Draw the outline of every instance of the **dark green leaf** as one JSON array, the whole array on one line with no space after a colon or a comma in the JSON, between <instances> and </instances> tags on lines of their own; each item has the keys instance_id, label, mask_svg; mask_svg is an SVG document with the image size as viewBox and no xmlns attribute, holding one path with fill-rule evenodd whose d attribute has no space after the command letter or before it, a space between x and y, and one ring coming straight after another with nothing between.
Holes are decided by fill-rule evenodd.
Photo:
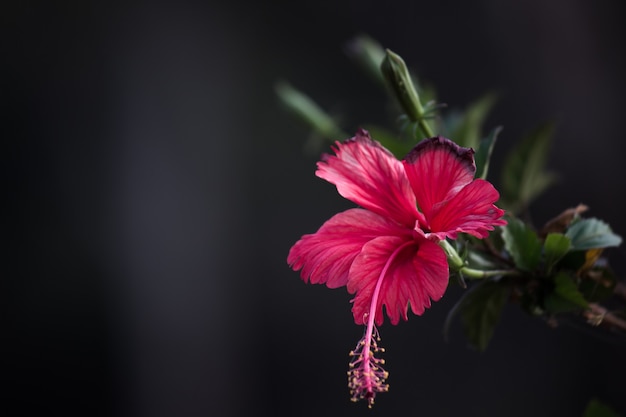
<instances>
[{"instance_id":1,"label":"dark green leaf","mask_svg":"<svg viewBox=\"0 0 626 417\"><path fill-rule=\"evenodd\" d=\"M548 294L545 299L545 307L549 312L554 313L566 312L588 307L588 303L570 276L566 272L562 272L554 277L554 288L553 292Z\"/></svg>"},{"instance_id":2,"label":"dark green leaf","mask_svg":"<svg viewBox=\"0 0 626 417\"><path fill-rule=\"evenodd\" d=\"M482 135L482 130L484 122L495 103L497 98L494 93L487 93L472 103L466 108L454 129L452 130L450 138L461 146L477 149Z\"/></svg>"},{"instance_id":3,"label":"dark green leaf","mask_svg":"<svg viewBox=\"0 0 626 417\"><path fill-rule=\"evenodd\" d=\"M478 178L486 179L488 171L489 165L490 160L497 137L503 128L499 126L493 129L489 135L489 136L481 140L479 147L475 154L476 173L475 177Z\"/></svg>"},{"instance_id":4,"label":"dark green leaf","mask_svg":"<svg viewBox=\"0 0 626 417\"><path fill-rule=\"evenodd\" d=\"M555 264L567 254L571 247L571 242L568 236L558 233L549 233L546 238L544 244L544 252L546 267L546 269L549 273Z\"/></svg>"},{"instance_id":5,"label":"dark green leaf","mask_svg":"<svg viewBox=\"0 0 626 417\"><path fill-rule=\"evenodd\" d=\"M460 308L461 320L463 324L466 336L470 344L481 352L485 350L494 332L495 327L499 320L503 308L510 294L510 286L504 281L487 281L482 283L465 298Z\"/></svg>"},{"instance_id":6,"label":"dark green leaf","mask_svg":"<svg viewBox=\"0 0 626 417\"><path fill-rule=\"evenodd\" d=\"M498 269L499 265L495 262L493 258L483 252L475 251L467 251L467 255L466 259L468 267L473 269L490 270Z\"/></svg>"},{"instance_id":7,"label":"dark green leaf","mask_svg":"<svg viewBox=\"0 0 626 417\"><path fill-rule=\"evenodd\" d=\"M528 135L511 150L506 157L502 174L502 196L501 205L511 211L516 212L525 207L542 192L555 182L557 176L545 170L546 161L554 130L552 123L541 126Z\"/></svg>"},{"instance_id":8,"label":"dark green leaf","mask_svg":"<svg viewBox=\"0 0 626 417\"><path fill-rule=\"evenodd\" d=\"M476 284L465 292L449 312L444 323L443 333L446 340L448 339L449 330L454 318L460 312L465 334L471 345L481 351L484 351L493 334L494 329L499 319L503 307L510 293L510 285L501 279L500 281L484 281Z\"/></svg>"},{"instance_id":9,"label":"dark green leaf","mask_svg":"<svg viewBox=\"0 0 626 417\"><path fill-rule=\"evenodd\" d=\"M412 141L404 140L399 139L395 134L383 128L376 126L365 126L366 130L368 130L372 138L373 139L381 143L384 147L390 151L399 159L401 159L408 154L408 153L416 143Z\"/></svg>"},{"instance_id":10,"label":"dark green leaf","mask_svg":"<svg viewBox=\"0 0 626 417\"><path fill-rule=\"evenodd\" d=\"M512 257L517 267L526 271L533 271L538 265L540 260L542 247L535 231L519 219L509 216L507 220L508 224L503 227L502 236L507 251Z\"/></svg>"},{"instance_id":11,"label":"dark green leaf","mask_svg":"<svg viewBox=\"0 0 626 417\"><path fill-rule=\"evenodd\" d=\"M382 85L385 83L383 76L380 70L380 66L385 56L385 51L379 43L367 35L360 35L351 40L346 46L346 51L351 58L364 69L367 74Z\"/></svg>"},{"instance_id":12,"label":"dark green leaf","mask_svg":"<svg viewBox=\"0 0 626 417\"><path fill-rule=\"evenodd\" d=\"M584 296L587 301L592 302L598 302L603 301L609 298L613 295L614 289L617 282L615 275L608 268L602 267L596 267L586 272L579 286L579 290Z\"/></svg>"},{"instance_id":13,"label":"dark green leaf","mask_svg":"<svg viewBox=\"0 0 626 417\"><path fill-rule=\"evenodd\" d=\"M594 398L588 404L586 408L582 417L622 417L616 413L613 409L605 404Z\"/></svg>"},{"instance_id":14,"label":"dark green leaf","mask_svg":"<svg viewBox=\"0 0 626 417\"><path fill-rule=\"evenodd\" d=\"M584 265L586 261L585 252L581 251L573 251L571 250L558 262L557 267L560 269L567 269L575 271L580 269Z\"/></svg>"},{"instance_id":15,"label":"dark green leaf","mask_svg":"<svg viewBox=\"0 0 626 417\"><path fill-rule=\"evenodd\" d=\"M326 113L309 97L285 82L280 82L275 85L275 90L281 102L285 107L289 111L303 122L316 133L322 137L330 141L343 140L351 136L344 133L337 125L333 119Z\"/></svg>"},{"instance_id":16,"label":"dark green leaf","mask_svg":"<svg viewBox=\"0 0 626 417\"><path fill-rule=\"evenodd\" d=\"M571 239L573 249L578 250L583 250L608 247L617 246L621 244L622 238L613 233L609 225L602 221L595 218L587 218L579 221L571 225L565 234Z\"/></svg>"}]
</instances>

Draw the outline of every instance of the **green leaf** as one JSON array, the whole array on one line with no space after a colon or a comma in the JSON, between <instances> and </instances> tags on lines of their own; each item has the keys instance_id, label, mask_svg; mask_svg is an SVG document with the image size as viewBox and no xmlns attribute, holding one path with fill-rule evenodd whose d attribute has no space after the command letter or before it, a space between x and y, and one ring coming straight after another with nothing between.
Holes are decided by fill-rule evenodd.
<instances>
[{"instance_id":1,"label":"green leaf","mask_svg":"<svg viewBox=\"0 0 626 417\"><path fill-rule=\"evenodd\" d=\"M511 288L509 283L503 280L495 281L490 280L478 283L465 292L449 312L444 323L443 333L445 340L448 340L449 330L454 317L460 313L465 334L471 346L481 351L485 350L491 338L504 306L509 296Z\"/></svg>"},{"instance_id":2,"label":"green leaf","mask_svg":"<svg viewBox=\"0 0 626 417\"><path fill-rule=\"evenodd\" d=\"M469 105L462 114L456 126L451 133L451 139L461 146L478 149L479 141L482 136L482 130L484 122L495 103L498 97L493 93L487 93Z\"/></svg>"},{"instance_id":3,"label":"green leaf","mask_svg":"<svg viewBox=\"0 0 626 417\"><path fill-rule=\"evenodd\" d=\"M464 298L463 303L460 307L461 320L463 324L465 333L468 340L472 346L480 351L484 351L487 347L493 335L495 327L499 320L504 306L510 295L510 286L505 281L485 281L478 286Z\"/></svg>"},{"instance_id":4,"label":"green leaf","mask_svg":"<svg viewBox=\"0 0 626 417\"><path fill-rule=\"evenodd\" d=\"M622 417L616 413L613 409L605 404L594 398L588 404L586 408L582 417Z\"/></svg>"},{"instance_id":5,"label":"green leaf","mask_svg":"<svg viewBox=\"0 0 626 417\"><path fill-rule=\"evenodd\" d=\"M595 218L588 218L576 222L569 227L565 234L571 239L573 249L578 250L583 250L617 246L621 244L622 238L612 232L610 226L606 223Z\"/></svg>"},{"instance_id":6,"label":"green leaf","mask_svg":"<svg viewBox=\"0 0 626 417\"><path fill-rule=\"evenodd\" d=\"M565 272L562 272L554 277L554 288L553 292L548 294L545 299L545 309L552 313L558 313L576 310L582 308L588 308L588 303L585 299L582 293L578 290L577 286L569 275Z\"/></svg>"},{"instance_id":7,"label":"green leaf","mask_svg":"<svg viewBox=\"0 0 626 417\"><path fill-rule=\"evenodd\" d=\"M545 170L546 161L554 130L553 124L549 123L541 126L529 134L510 151L506 157L502 174L502 197L501 205L510 211L517 212L526 206L556 181L556 176Z\"/></svg>"},{"instance_id":8,"label":"green leaf","mask_svg":"<svg viewBox=\"0 0 626 417\"><path fill-rule=\"evenodd\" d=\"M381 72L380 69L381 64L385 56L385 51L379 43L367 35L361 35L356 37L346 44L346 50L348 54L358 65L362 67L367 74L382 85L384 86L385 81Z\"/></svg>"},{"instance_id":9,"label":"green leaf","mask_svg":"<svg viewBox=\"0 0 626 417\"><path fill-rule=\"evenodd\" d=\"M492 130L490 134L486 138L482 139L478 148L475 154L476 173L475 176L477 178L486 179L488 171L489 165L490 160L497 137L503 128L499 126Z\"/></svg>"},{"instance_id":10,"label":"green leaf","mask_svg":"<svg viewBox=\"0 0 626 417\"><path fill-rule=\"evenodd\" d=\"M583 267L586 261L585 252L581 251L575 251L571 250L558 262L558 269L567 269L576 271Z\"/></svg>"},{"instance_id":11,"label":"green leaf","mask_svg":"<svg viewBox=\"0 0 626 417\"><path fill-rule=\"evenodd\" d=\"M546 269L549 273L556 263L565 256L571 247L571 242L569 237L559 233L549 233L546 238L544 244L544 252L546 267Z\"/></svg>"},{"instance_id":12,"label":"green leaf","mask_svg":"<svg viewBox=\"0 0 626 417\"><path fill-rule=\"evenodd\" d=\"M537 236L536 232L523 222L516 218L508 216L507 220L508 224L502 228L502 237L507 251L512 257L517 267L526 271L532 271L538 266L540 259L542 246L540 241Z\"/></svg>"},{"instance_id":13,"label":"green leaf","mask_svg":"<svg viewBox=\"0 0 626 417\"><path fill-rule=\"evenodd\" d=\"M285 82L280 82L275 85L275 90L278 97L285 108L303 122L316 133L326 139L332 141L339 140L343 140L351 136L344 133L337 125L333 119L316 103L309 97Z\"/></svg>"},{"instance_id":14,"label":"green leaf","mask_svg":"<svg viewBox=\"0 0 626 417\"><path fill-rule=\"evenodd\" d=\"M592 302L598 302L603 301L609 298L613 295L617 281L615 276L609 268L603 267L596 267L586 272L579 286L579 290L584 296L587 301Z\"/></svg>"},{"instance_id":15,"label":"green leaf","mask_svg":"<svg viewBox=\"0 0 626 417\"><path fill-rule=\"evenodd\" d=\"M373 139L381 143L384 147L390 151L399 159L405 157L415 144L416 143L400 139L395 134L379 126L366 125L364 129L368 130L372 138Z\"/></svg>"}]
</instances>

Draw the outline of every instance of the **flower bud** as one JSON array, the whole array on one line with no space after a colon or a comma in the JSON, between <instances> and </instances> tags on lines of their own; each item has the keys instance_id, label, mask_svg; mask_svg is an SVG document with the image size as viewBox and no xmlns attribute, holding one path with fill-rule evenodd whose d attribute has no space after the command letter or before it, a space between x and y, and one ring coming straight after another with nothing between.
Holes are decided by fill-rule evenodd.
<instances>
[{"instance_id":1,"label":"flower bud","mask_svg":"<svg viewBox=\"0 0 626 417\"><path fill-rule=\"evenodd\" d=\"M421 105L417 91L414 86L409 72L405 63L401 57L386 48L386 54L381 65L381 70L386 81L404 111L412 122L419 122L423 117L423 109Z\"/></svg>"}]
</instances>

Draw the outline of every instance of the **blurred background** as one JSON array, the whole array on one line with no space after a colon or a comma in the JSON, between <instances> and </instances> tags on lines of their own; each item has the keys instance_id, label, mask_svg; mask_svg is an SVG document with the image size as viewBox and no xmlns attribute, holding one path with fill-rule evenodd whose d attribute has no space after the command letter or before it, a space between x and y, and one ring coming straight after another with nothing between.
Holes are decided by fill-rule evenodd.
<instances>
[{"instance_id":1,"label":"blurred background","mask_svg":"<svg viewBox=\"0 0 626 417\"><path fill-rule=\"evenodd\" d=\"M590 206L588 214L606 220L617 234L626 235L623 160L626 150L623 124L626 105L625 3L618 1L443 1L233 2L87 2L13 3L3 8L3 120L8 213L5 217L5 339L6 415L39 415L43 412L96 416L348 416L352 415L489 416L580 416L590 398L598 398L626 415L625 346L566 325L553 329L509 306L485 354L469 349L457 322L447 343L441 334L445 316L461 293L455 286L423 316L380 328L391 390L378 398L374 410L350 402L345 375L349 351L363 334L353 323L347 291L305 285L285 263L289 248L303 233L312 233L332 215L351 206L331 185L313 176L318 156L303 152L309 131L283 110L275 97L274 83L286 79L338 116L349 133L364 123L386 122L384 93L346 56L346 41L365 33L401 55L420 77L436 86L440 101L462 108L489 89L501 96L485 127L504 126L494 153L494 170L510 145L545 119L559 121L549 165L562 179L535 203L531 213L538 224L581 202ZM626 275L626 249L610 249L608 257L618 274Z\"/></svg>"}]
</instances>

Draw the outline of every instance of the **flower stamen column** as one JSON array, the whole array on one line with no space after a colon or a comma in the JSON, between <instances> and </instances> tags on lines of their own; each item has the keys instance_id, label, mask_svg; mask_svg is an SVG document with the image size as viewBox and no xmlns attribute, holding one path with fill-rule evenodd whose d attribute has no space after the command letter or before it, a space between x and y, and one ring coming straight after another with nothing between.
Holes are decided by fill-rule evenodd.
<instances>
[{"instance_id":1,"label":"flower stamen column","mask_svg":"<svg viewBox=\"0 0 626 417\"><path fill-rule=\"evenodd\" d=\"M369 311L367 318L367 324L365 333L363 337L358 343L355 349L349 353L353 358L350 364L350 370L348 373L349 386L353 402L363 399L367 399L368 407L372 407L376 393L388 391L389 386L386 382L389 373L383 369L384 360L375 357L375 353L384 352L384 348L380 348L377 343L381 340L374 323L381 285L389 267L400 252L405 248L412 244L412 242L406 242L395 250L387 261L378 279L373 293Z\"/></svg>"}]
</instances>

